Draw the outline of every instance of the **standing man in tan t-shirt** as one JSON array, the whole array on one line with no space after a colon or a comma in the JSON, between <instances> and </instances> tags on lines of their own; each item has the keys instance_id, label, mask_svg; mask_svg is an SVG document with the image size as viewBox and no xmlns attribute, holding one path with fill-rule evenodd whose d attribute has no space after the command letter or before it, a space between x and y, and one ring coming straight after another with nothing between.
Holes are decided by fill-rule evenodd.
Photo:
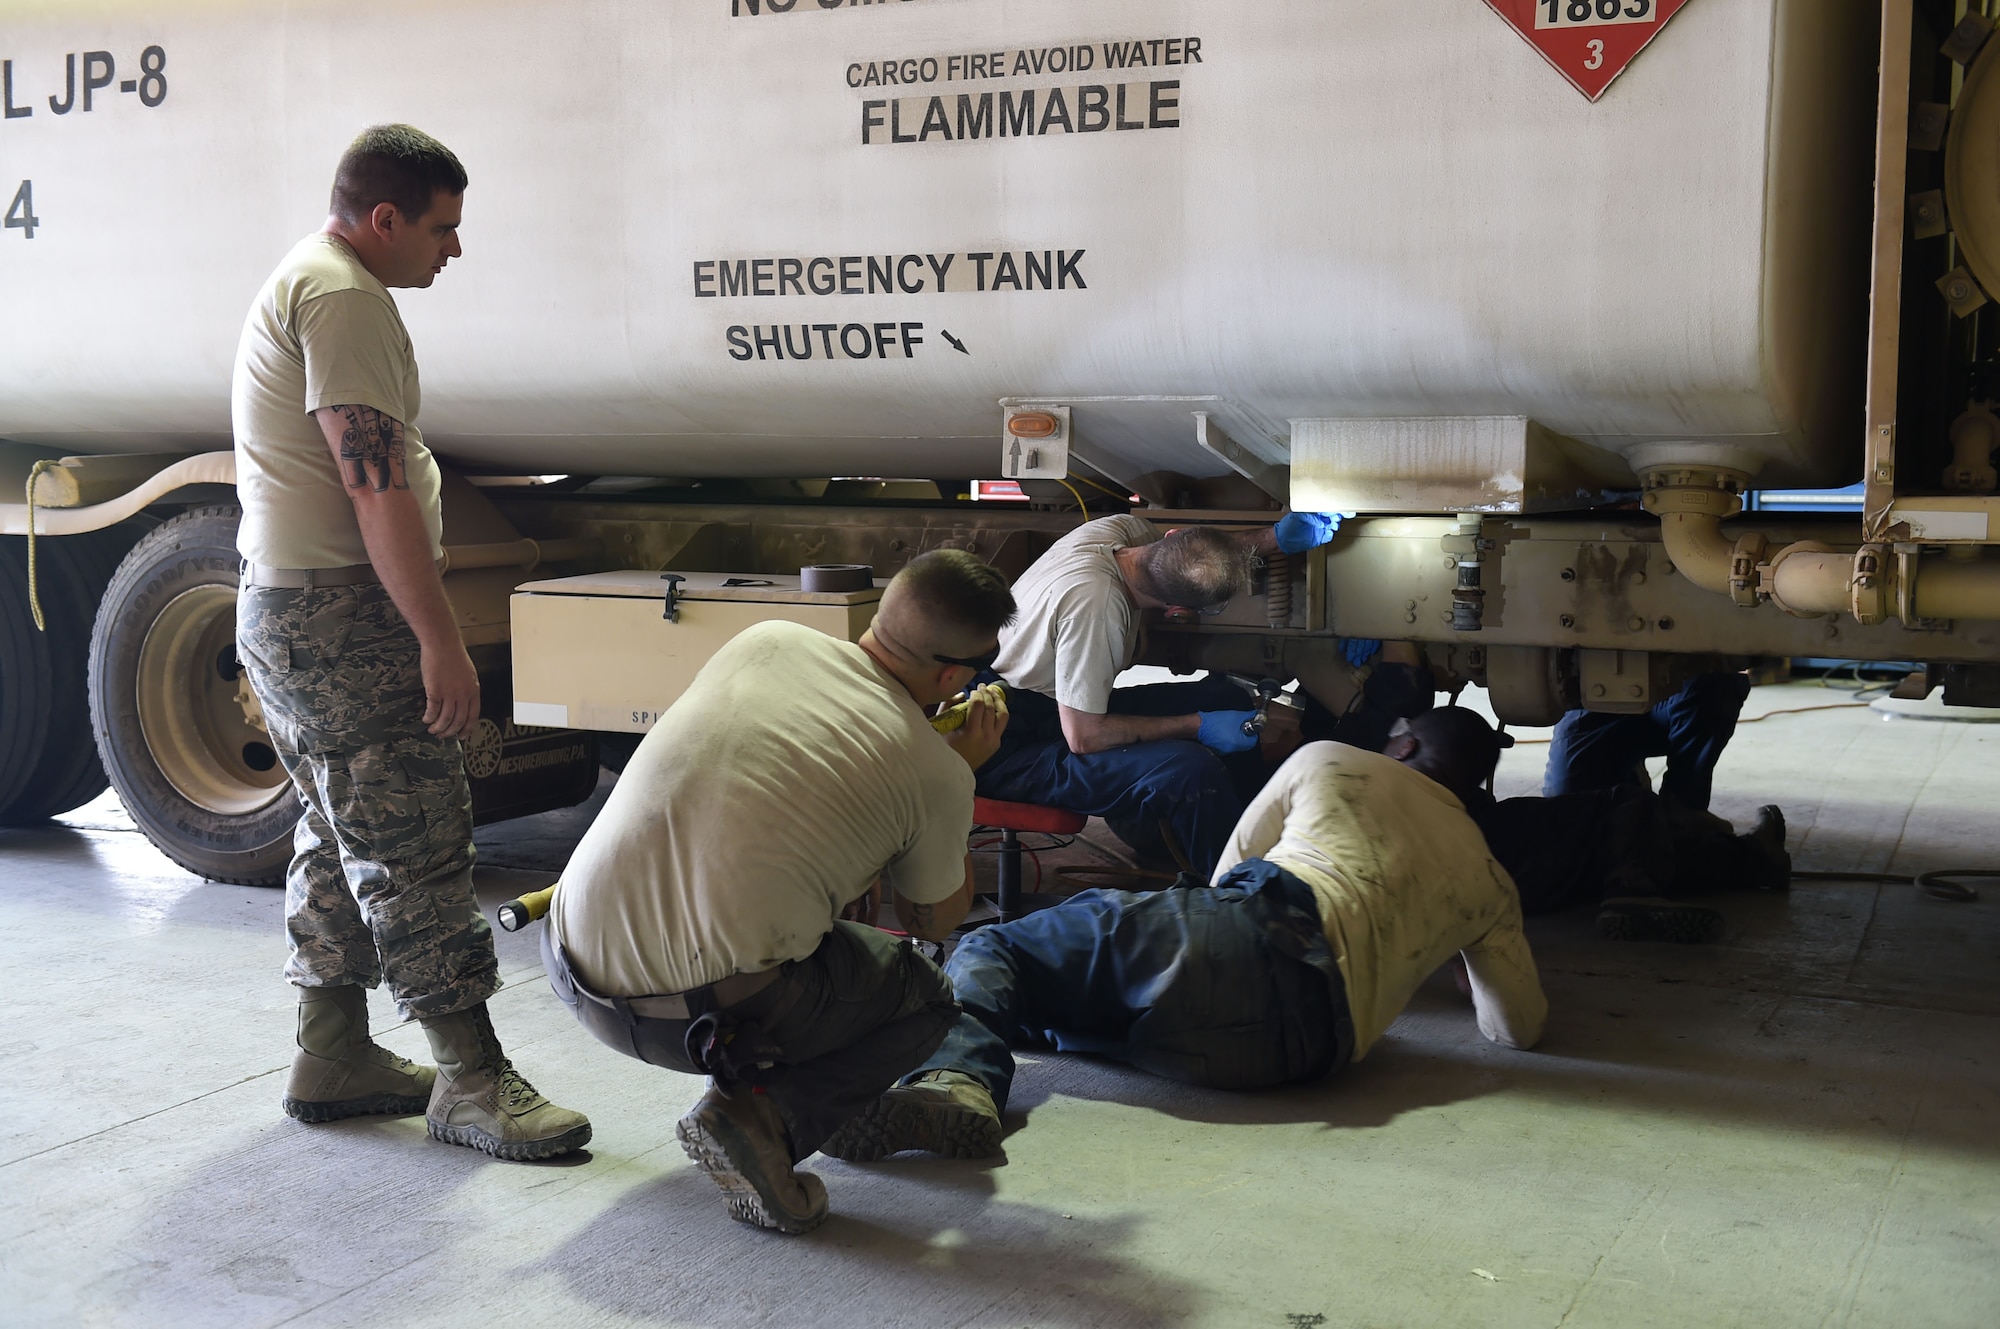
<instances>
[{"instance_id":1,"label":"standing man in tan t-shirt","mask_svg":"<svg viewBox=\"0 0 2000 1329\"><path fill-rule=\"evenodd\" d=\"M282 1107L308 1123L364 1114L425 1112L432 1137L519 1161L568 1153L591 1138L586 1118L550 1103L516 1072L497 1040L485 1003L500 984L491 935L474 895L471 803L460 741L479 719L479 682L443 590L439 470L415 425L420 393L413 348L388 287L427 287L461 249L457 235L467 177L457 158L437 140L404 124L366 129L340 158L326 226L294 247L268 280L248 315L237 355L232 398L245 562L237 646L282 761L304 806L287 881L288 978L299 990L298 1046ZM421 1020L438 1065L436 1073L391 1054L369 1040L364 990L386 981L404 1017Z\"/></svg>"}]
</instances>

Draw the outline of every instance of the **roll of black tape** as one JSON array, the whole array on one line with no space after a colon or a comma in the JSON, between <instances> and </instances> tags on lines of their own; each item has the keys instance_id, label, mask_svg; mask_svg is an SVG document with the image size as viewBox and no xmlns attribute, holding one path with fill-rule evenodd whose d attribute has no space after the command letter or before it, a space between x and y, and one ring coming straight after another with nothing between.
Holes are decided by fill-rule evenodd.
<instances>
[{"instance_id":1,"label":"roll of black tape","mask_svg":"<svg viewBox=\"0 0 2000 1329\"><path fill-rule=\"evenodd\" d=\"M852 592L871 589L873 585L873 570L871 565L814 565L800 568L801 588L805 592L824 593Z\"/></svg>"}]
</instances>

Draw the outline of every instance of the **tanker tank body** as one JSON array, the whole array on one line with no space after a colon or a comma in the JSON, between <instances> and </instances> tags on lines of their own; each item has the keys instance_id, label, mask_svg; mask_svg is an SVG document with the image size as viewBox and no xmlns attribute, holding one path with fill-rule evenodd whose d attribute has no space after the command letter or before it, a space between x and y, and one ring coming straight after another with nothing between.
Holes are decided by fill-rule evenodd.
<instances>
[{"instance_id":1,"label":"tanker tank body","mask_svg":"<svg viewBox=\"0 0 2000 1329\"><path fill-rule=\"evenodd\" d=\"M0 250L12 314L0 328L0 469L37 487L40 531L134 541L90 635L92 729L110 775L154 842L206 875L271 880L292 808L224 629L234 596L227 379L244 308L279 254L318 223L329 166L357 127L395 118L450 142L470 169L463 259L435 289L400 299L425 371L425 439L460 472L447 497L448 588L502 710L472 769L523 776L489 816L574 796L592 746L576 732L639 733L664 704L611 662L660 616L657 571L773 576L808 562L861 561L887 572L921 549L955 543L1017 572L1087 504L1102 511L1128 494L1175 520L1262 520L1283 503L1363 513L1329 555L1279 564L1222 620L1153 634L1158 662L1290 675L1336 706L1352 688L1334 634L1420 641L1443 677L1488 682L1504 712L1525 720L1572 701L1629 710L1696 658L1797 653L1805 624L1714 573L1720 518L1752 486L1842 484L1857 473L1870 325L1870 158L1881 34L1911 42L1908 2L1759 0L1622 0L1596 47L1641 24L1652 39L1608 93L1587 101L1528 45L1548 0L1205 6L1178 0L904 0L896 5L710 0L662 5L298 3L15 5L5 35L10 115L0 121L0 198L19 186ZM2000 642L1958 628L1912 656L1903 625L1861 619L1844 654L1988 661ZM32 763L82 744L72 704L0 734ZM1653 519L1604 509L1643 489L1693 555L1677 577ZM999 505L957 499L979 477L1016 479L1031 501ZM29 529L19 504L0 507L6 532Z\"/></svg>"},{"instance_id":2,"label":"tanker tank body","mask_svg":"<svg viewBox=\"0 0 2000 1329\"><path fill-rule=\"evenodd\" d=\"M683 477L986 476L1000 465L998 401L1024 397L1071 404L1076 443L1121 471L1221 474L1190 416L1201 409L1260 461L1285 466L1336 507L1505 510L1523 497L1486 463L1484 421L1525 418L1570 441L1585 472L1631 488L1633 465L1663 454L1726 461L1787 485L1851 479L1866 290L1867 213L1840 203L1866 187L1874 29L1861 0L1697 0L1676 16L1610 96L1585 103L1479 0L1357 5L935 0L837 10L728 1L594 8L507 1L479 5L298 4L276 23L257 5L53 6L9 24L15 94L33 114L4 123L8 174L33 178L39 230L2 259L19 316L0 325L0 437L77 452L227 445L227 375L244 309L278 254L321 220L327 167L358 125L407 118L450 141L472 171L463 260L449 282L401 301L426 370L425 434L446 458L484 469ZM105 85L89 110L50 114L75 54L109 52L81 74L148 82L157 105ZM1348 422L1424 418L1377 494L1376 434Z\"/></svg>"}]
</instances>

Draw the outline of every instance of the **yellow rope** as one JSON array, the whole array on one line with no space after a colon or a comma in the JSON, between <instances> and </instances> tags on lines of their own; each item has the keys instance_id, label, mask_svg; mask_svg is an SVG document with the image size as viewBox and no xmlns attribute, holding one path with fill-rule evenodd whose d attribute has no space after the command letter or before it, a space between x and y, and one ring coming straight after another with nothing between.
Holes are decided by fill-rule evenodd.
<instances>
[{"instance_id":1,"label":"yellow rope","mask_svg":"<svg viewBox=\"0 0 2000 1329\"><path fill-rule=\"evenodd\" d=\"M26 499L28 514L27 552L28 558L28 586L33 620L38 631L46 632L45 620L38 593L38 570L36 520L36 486L41 474L59 467L60 463L50 460L37 460L31 468L26 485Z\"/></svg>"},{"instance_id":2,"label":"yellow rope","mask_svg":"<svg viewBox=\"0 0 2000 1329\"><path fill-rule=\"evenodd\" d=\"M1065 479L1058 478L1057 482L1070 492L1079 509L1080 515L1080 524L1087 524L1091 518L1084 501L1079 491Z\"/></svg>"},{"instance_id":3,"label":"yellow rope","mask_svg":"<svg viewBox=\"0 0 2000 1329\"><path fill-rule=\"evenodd\" d=\"M1128 503L1132 501L1132 496L1085 477L1071 473L1069 478L1083 484L1087 485L1121 501Z\"/></svg>"}]
</instances>

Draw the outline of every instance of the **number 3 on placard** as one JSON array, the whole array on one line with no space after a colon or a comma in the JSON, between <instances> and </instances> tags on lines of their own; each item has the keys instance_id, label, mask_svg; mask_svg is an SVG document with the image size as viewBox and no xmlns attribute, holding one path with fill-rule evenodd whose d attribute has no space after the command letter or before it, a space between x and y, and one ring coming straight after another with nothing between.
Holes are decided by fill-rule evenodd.
<instances>
[{"instance_id":1,"label":"number 3 on placard","mask_svg":"<svg viewBox=\"0 0 2000 1329\"><path fill-rule=\"evenodd\" d=\"M1587 70L1594 71L1601 68L1604 62L1604 41L1593 38L1585 43L1591 53L1590 58L1585 61L1583 67Z\"/></svg>"}]
</instances>

